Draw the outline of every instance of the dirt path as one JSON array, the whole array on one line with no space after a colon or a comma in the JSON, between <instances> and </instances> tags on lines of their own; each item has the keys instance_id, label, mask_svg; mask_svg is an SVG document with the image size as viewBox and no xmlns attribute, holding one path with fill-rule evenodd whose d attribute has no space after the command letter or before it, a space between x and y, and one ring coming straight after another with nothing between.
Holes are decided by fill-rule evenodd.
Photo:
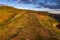
<instances>
[{"instance_id":1,"label":"dirt path","mask_svg":"<svg viewBox=\"0 0 60 40\"><path fill-rule=\"evenodd\" d=\"M46 25L44 25L38 21L37 16L33 13L26 14L26 23L24 24L24 27L26 27L26 28L23 28L23 30L21 32L18 33L19 34L12 38L11 40L36 40L36 36L39 35L38 37L40 36L41 38L38 38L44 40L45 39L45 40L51 40L51 38L55 38L56 39L57 38L56 35L51 32L49 30L45 29L45 27L42 27ZM37 32L39 32L37 33ZM52 37L50 38L50 37ZM42 25L43 25L43 26ZM40 35L41 35L41 36ZM52 36L53 35L53 36Z\"/></svg>"}]
</instances>

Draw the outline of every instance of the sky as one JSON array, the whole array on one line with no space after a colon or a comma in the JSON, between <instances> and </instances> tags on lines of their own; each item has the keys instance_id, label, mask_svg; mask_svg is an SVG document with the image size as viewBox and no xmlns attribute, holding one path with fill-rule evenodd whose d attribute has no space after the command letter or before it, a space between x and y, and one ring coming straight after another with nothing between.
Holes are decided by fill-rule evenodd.
<instances>
[{"instance_id":1,"label":"sky","mask_svg":"<svg viewBox=\"0 0 60 40\"><path fill-rule=\"evenodd\" d=\"M60 9L51 9L48 7L47 8L38 4L38 2L43 3L45 4L45 0L37 0L37 1L36 0L33 0L32 2L36 2L34 5L33 3L30 3L31 4L27 3L27 4L23 3L23 2L19 3L17 2L19 0L15 1L15 0L10 0L10 1L7 1L7 0L0 0L0 4L3 4L8 6L12 6L12 7L18 8L18 9L28 9L28 10L35 10L35 11L47 11L47 12L55 13L55 14L59 14L60 13ZM47 2L48 5L56 5L56 3L54 2L53 3L50 3L50 1ZM24 1L24 0L23 1ZM26 0L25 0L26 1ZM60 7L59 8L60 8Z\"/></svg>"}]
</instances>

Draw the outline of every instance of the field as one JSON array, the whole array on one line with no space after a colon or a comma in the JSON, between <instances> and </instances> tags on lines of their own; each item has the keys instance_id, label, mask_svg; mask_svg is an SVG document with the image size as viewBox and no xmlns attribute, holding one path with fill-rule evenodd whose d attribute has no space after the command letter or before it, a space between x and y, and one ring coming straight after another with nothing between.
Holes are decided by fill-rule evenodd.
<instances>
[{"instance_id":1,"label":"field","mask_svg":"<svg viewBox=\"0 0 60 40\"><path fill-rule=\"evenodd\" d=\"M45 12L36 11L28 10L17 9L12 7L4 6L0 6L0 40L60 40L60 30L57 28L56 27L57 23L58 24L57 20L56 20L52 17L48 15L52 15L52 14Z\"/></svg>"}]
</instances>

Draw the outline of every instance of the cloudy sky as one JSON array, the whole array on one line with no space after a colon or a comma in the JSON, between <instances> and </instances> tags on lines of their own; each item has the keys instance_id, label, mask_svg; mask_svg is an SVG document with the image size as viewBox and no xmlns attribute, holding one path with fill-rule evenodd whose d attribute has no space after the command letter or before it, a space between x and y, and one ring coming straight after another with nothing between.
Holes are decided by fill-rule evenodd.
<instances>
[{"instance_id":1,"label":"cloudy sky","mask_svg":"<svg viewBox=\"0 0 60 40\"><path fill-rule=\"evenodd\" d=\"M55 6L58 5L55 1L54 3L54 0L53 1L49 0L0 0L0 4L7 5L8 6L12 6L19 9L25 9L38 11L46 11L54 13L58 13L56 14L60 13L60 6Z\"/></svg>"}]
</instances>

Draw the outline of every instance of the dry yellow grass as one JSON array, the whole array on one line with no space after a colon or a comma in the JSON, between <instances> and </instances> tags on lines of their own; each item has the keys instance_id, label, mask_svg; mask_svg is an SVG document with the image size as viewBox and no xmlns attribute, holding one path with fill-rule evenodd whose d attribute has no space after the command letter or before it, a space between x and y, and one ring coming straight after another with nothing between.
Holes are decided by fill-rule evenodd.
<instances>
[{"instance_id":1,"label":"dry yellow grass","mask_svg":"<svg viewBox=\"0 0 60 40\"><path fill-rule=\"evenodd\" d=\"M52 18L49 16L48 15L46 12L40 12L28 10L24 10L16 9L11 7L5 6L1 6L0 9L0 40L60 40L58 36L53 33L48 29L46 29L48 28L44 26L50 26L48 27L56 28L54 27L53 26L56 26L54 25L58 22L53 18ZM49 19L51 20L52 24L52 26L51 27L51 22L50 24ZM43 24L44 24L44 25L43 26ZM52 30L53 32L53 29Z\"/></svg>"}]
</instances>

